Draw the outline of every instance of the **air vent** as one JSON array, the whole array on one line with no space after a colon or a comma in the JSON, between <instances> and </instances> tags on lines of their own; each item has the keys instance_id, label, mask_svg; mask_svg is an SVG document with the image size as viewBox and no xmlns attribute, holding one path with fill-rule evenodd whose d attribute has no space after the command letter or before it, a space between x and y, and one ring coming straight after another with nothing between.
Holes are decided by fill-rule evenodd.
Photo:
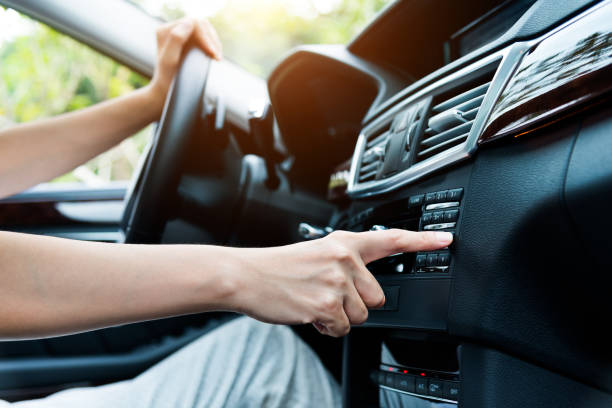
<instances>
[{"instance_id":1,"label":"air vent","mask_svg":"<svg viewBox=\"0 0 612 408\"><path fill-rule=\"evenodd\" d=\"M374 180L376 177L378 172L381 167L385 157L385 151L386 145L391 133L390 128L390 124L387 124L377 132L371 135L362 156L359 170L358 179L359 183Z\"/></svg>"},{"instance_id":2,"label":"air vent","mask_svg":"<svg viewBox=\"0 0 612 408\"><path fill-rule=\"evenodd\" d=\"M475 119L492 80L493 72L490 74L457 88L434 97L433 104L426 129L417 147L415 162L421 161L465 142L469 134Z\"/></svg>"}]
</instances>

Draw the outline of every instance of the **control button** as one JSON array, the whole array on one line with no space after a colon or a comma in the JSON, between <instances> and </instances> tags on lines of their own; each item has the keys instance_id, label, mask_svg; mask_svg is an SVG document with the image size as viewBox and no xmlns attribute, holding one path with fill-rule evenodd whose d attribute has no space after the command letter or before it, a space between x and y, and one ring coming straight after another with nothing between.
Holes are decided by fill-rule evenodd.
<instances>
[{"instance_id":1,"label":"control button","mask_svg":"<svg viewBox=\"0 0 612 408\"><path fill-rule=\"evenodd\" d=\"M427 204L432 203L436 201L436 193L427 193L424 198L424 202Z\"/></svg>"},{"instance_id":2,"label":"control button","mask_svg":"<svg viewBox=\"0 0 612 408\"><path fill-rule=\"evenodd\" d=\"M387 230L389 229L385 226L381 225L373 225L370 229L370 231L382 231Z\"/></svg>"},{"instance_id":3,"label":"control button","mask_svg":"<svg viewBox=\"0 0 612 408\"><path fill-rule=\"evenodd\" d=\"M444 222L453 222L457 220L458 218L459 210L455 209L453 210L448 210L444 212Z\"/></svg>"},{"instance_id":4,"label":"control button","mask_svg":"<svg viewBox=\"0 0 612 408\"><path fill-rule=\"evenodd\" d=\"M415 380L415 392L419 394L427 395L428 387L428 381L426 378L418 377Z\"/></svg>"},{"instance_id":5,"label":"control button","mask_svg":"<svg viewBox=\"0 0 612 408\"><path fill-rule=\"evenodd\" d=\"M379 384L384 384L385 380L385 375L386 373L380 370L378 371L377 382Z\"/></svg>"},{"instance_id":6,"label":"control button","mask_svg":"<svg viewBox=\"0 0 612 408\"><path fill-rule=\"evenodd\" d=\"M419 206L423 204L424 199L424 195L420 194L422 195L417 195L409 197L409 206Z\"/></svg>"},{"instance_id":7,"label":"control button","mask_svg":"<svg viewBox=\"0 0 612 408\"><path fill-rule=\"evenodd\" d=\"M432 214L432 223L435 224L442 223L444 220L444 212L440 211L437 211Z\"/></svg>"},{"instance_id":8,"label":"control button","mask_svg":"<svg viewBox=\"0 0 612 408\"><path fill-rule=\"evenodd\" d=\"M437 265L440 266L449 266L450 262L450 254L447 252L442 253L438 254L438 260Z\"/></svg>"},{"instance_id":9,"label":"control button","mask_svg":"<svg viewBox=\"0 0 612 408\"><path fill-rule=\"evenodd\" d=\"M414 376L406 375L397 375L395 379L395 388L404 391L410 392L414 392L415 390L415 378Z\"/></svg>"},{"instance_id":10,"label":"control button","mask_svg":"<svg viewBox=\"0 0 612 408\"><path fill-rule=\"evenodd\" d=\"M458 400L460 387L458 382L450 381L445 381L444 384L444 396L449 399L456 400Z\"/></svg>"},{"instance_id":11,"label":"control button","mask_svg":"<svg viewBox=\"0 0 612 408\"><path fill-rule=\"evenodd\" d=\"M438 261L438 255L436 254L428 254L427 257L426 262L426 266L430 267L431 266L436 266Z\"/></svg>"},{"instance_id":12,"label":"control button","mask_svg":"<svg viewBox=\"0 0 612 408\"><path fill-rule=\"evenodd\" d=\"M431 223L432 221L432 213L424 213L422 216L422 221L423 225L426 225Z\"/></svg>"},{"instance_id":13,"label":"control button","mask_svg":"<svg viewBox=\"0 0 612 408\"><path fill-rule=\"evenodd\" d=\"M440 397L443 396L443 385L442 381L438 380L430 379L428 385L428 394L432 396L436 396Z\"/></svg>"},{"instance_id":14,"label":"control button","mask_svg":"<svg viewBox=\"0 0 612 408\"><path fill-rule=\"evenodd\" d=\"M447 193L447 200L451 201L460 201L462 197L463 192L463 188L459 188L457 189L448 190Z\"/></svg>"},{"instance_id":15,"label":"control button","mask_svg":"<svg viewBox=\"0 0 612 408\"><path fill-rule=\"evenodd\" d=\"M425 230L440 230L454 228L456 225L455 221L450 223L439 223L427 225L426 225L422 228Z\"/></svg>"},{"instance_id":16,"label":"control button","mask_svg":"<svg viewBox=\"0 0 612 408\"><path fill-rule=\"evenodd\" d=\"M391 311L397 311L398 309L400 286L382 286L382 289L385 296L385 303L380 310Z\"/></svg>"},{"instance_id":17,"label":"control button","mask_svg":"<svg viewBox=\"0 0 612 408\"><path fill-rule=\"evenodd\" d=\"M393 387L395 374L391 373L385 373L385 378L384 385L391 387Z\"/></svg>"},{"instance_id":18,"label":"control button","mask_svg":"<svg viewBox=\"0 0 612 408\"><path fill-rule=\"evenodd\" d=\"M425 210L445 209L446 208L458 207L461 204L457 201L452 201L450 202L434 203L426 205Z\"/></svg>"},{"instance_id":19,"label":"control button","mask_svg":"<svg viewBox=\"0 0 612 408\"><path fill-rule=\"evenodd\" d=\"M447 200L447 192L445 189L444 191L440 191L436 193L436 201L438 202L442 202Z\"/></svg>"},{"instance_id":20,"label":"control button","mask_svg":"<svg viewBox=\"0 0 612 408\"><path fill-rule=\"evenodd\" d=\"M417 254L416 256L415 263L417 267L422 267L426 266L427 255L425 254Z\"/></svg>"}]
</instances>

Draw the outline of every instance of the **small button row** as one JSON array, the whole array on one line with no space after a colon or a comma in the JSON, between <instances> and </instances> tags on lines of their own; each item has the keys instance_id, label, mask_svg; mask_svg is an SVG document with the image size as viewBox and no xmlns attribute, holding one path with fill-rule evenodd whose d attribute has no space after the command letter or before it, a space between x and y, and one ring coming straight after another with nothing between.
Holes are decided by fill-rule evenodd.
<instances>
[{"instance_id":1,"label":"small button row","mask_svg":"<svg viewBox=\"0 0 612 408\"><path fill-rule=\"evenodd\" d=\"M450 255L448 251L437 253L417 253L415 260L415 272L446 272L450 263Z\"/></svg>"},{"instance_id":2,"label":"small button row","mask_svg":"<svg viewBox=\"0 0 612 408\"><path fill-rule=\"evenodd\" d=\"M451 201L460 201L463 193L462 187L457 189L447 190L429 193L425 194L424 199L425 204L437 203Z\"/></svg>"},{"instance_id":3,"label":"small button row","mask_svg":"<svg viewBox=\"0 0 612 408\"><path fill-rule=\"evenodd\" d=\"M378 370L372 374L372 379L375 383L406 392L446 399L456 401L458 400L460 387L458 381L442 380L406 374L392 373Z\"/></svg>"},{"instance_id":4,"label":"small button row","mask_svg":"<svg viewBox=\"0 0 612 408\"><path fill-rule=\"evenodd\" d=\"M459 214L459 209L452 209L451 210L428 212L424 213L421 218L422 222L422 226L433 224L456 222L458 218Z\"/></svg>"}]
</instances>

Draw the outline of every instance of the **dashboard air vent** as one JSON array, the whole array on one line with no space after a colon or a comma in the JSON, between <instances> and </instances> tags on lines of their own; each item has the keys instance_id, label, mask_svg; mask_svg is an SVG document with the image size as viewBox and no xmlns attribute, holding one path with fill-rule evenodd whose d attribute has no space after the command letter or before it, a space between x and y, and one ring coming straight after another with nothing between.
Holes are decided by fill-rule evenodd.
<instances>
[{"instance_id":1,"label":"dashboard air vent","mask_svg":"<svg viewBox=\"0 0 612 408\"><path fill-rule=\"evenodd\" d=\"M375 179L378 172L381 167L385 157L385 153L386 145L390 136L391 132L388 124L378 132L370 137L363 154L359 170L358 179L359 182L363 182L373 180Z\"/></svg>"},{"instance_id":2,"label":"dashboard air vent","mask_svg":"<svg viewBox=\"0 0 612 408\"><path fill-rule=\"evenodd\" d=\"M417 147L416 163L461 144L466 141L478 112L492 80L493 72L490 74L434 97L433 104L430 115L427 121L427 127Z\"/></svg>"}]
</instances>

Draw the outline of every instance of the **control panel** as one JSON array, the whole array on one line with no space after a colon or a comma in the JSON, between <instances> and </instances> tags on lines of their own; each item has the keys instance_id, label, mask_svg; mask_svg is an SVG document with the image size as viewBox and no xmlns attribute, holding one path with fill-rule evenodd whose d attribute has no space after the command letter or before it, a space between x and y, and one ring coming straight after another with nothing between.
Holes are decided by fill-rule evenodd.
<instances>
[{"instance_id":1,"label":"control panel","mask_svg":"<svg viewBox=\"0 0 612 408\"><path fill-rule=\"evenodd\" d=\"M376 230L395 228L424 231L447 231L454 234L460 214L461 200L463 196L463 188L452 189L413 195L408 198L365 209L351 216L343 227L353 231ZM448 247L437 251L420 252L415 254L401 253L370 263L367 267L376 275L397 275L437 277L444 277L449 275L451 262L451 252Z\"/></svg>"},{"instance_id":2,"label":"control panel","mask_svg":"<svg viewBox=\"0 0 612 408\"><path fill-rule=\"evenodd\" d=\"M371 380L381 388L387 391L416 396L433 400L454 403L458 402L460 387L459 376L454 373L436 372L426 371L404 367L399 367L382 364L378 370L374 370L370 376Z\"/></svg>"},{"instance_id":3,"label":"control panel","mask_svg":"<svg viewBox=\"0 0 612 408\"><path fill-rule=\"evenodd\" d=\"M429 230L454 232L457 224L463 192L462 188L446 190L419 195L409 197L409 204L417 206L422 206L422 214L419 221L419 231L429 231ZM451 258L450 252L447 248L441 251L425 252L416 253L413 269L413 273L445 273L449 270Z\"/></svg>"}]
</instances>

